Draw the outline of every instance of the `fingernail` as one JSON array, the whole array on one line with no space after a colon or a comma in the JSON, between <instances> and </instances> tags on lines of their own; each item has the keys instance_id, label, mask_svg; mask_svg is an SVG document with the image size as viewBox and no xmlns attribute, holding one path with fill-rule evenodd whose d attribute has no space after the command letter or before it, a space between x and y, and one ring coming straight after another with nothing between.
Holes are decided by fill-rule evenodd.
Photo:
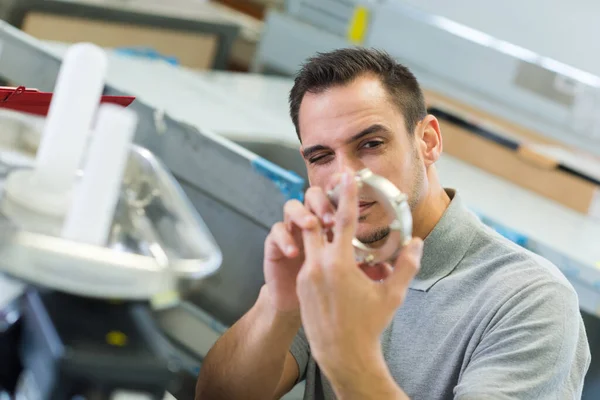
<instances>
[{"instance_id":1,"label":"fingernail","mask_svg":"<svg viewBox=\"0 0 600 400\"><path fill-rule=\"evenodd\" d=\"M315 217L311 216L305 216L303 220L305 227L309 227L313 225L315 221Z\"/></svg>"},{"instance_id":2,"label":"fingernail","mask_svg":"<svg viewBox=\"0 0 600 400\"><path fill-rule=\"evenodd\" d=\"M323 218L324 223L329 224L333 223L333 215L330 213L326 213Z\"/></svg>"},{"instance_id":3,"label":"fingernail","mask_svg":"<svg viewBox=\"0 0 600 400\"><path fill-rule=\"evenodd\" d=\"M296 248L292 245L288 245L286 248L286 253L289 257L290 256L294 253L295 249Z\"/></svg>"}]
</instances>

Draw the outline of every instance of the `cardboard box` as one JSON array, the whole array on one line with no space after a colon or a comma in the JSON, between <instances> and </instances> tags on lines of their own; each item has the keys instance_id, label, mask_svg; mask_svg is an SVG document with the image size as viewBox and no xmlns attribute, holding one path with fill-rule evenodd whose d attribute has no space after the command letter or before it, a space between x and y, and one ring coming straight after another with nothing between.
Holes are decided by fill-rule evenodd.
<instances>
[{"instance_id":1,"label":"cardboard box","mask_svg":"<svg viewBox=\"0 0 600 400\"><path fill-rule=\"evenodd\" d=\"M39 39L69 43L87 41L106 48L129 47L149 47L166 56L174 57L184 66L195 69L202 70L211 69L218 45L218 39L217 35L199 33L187 31L105 21L94 20L82 17L74 17L34 11L27 14L23 22L22 30L27 33Z\"/></svg>"},{"instance_id":2,"label":"cardboard box","mask_svg":"<svg viewBox=\"0 0 600 400\"><path fill-rule=\"evenodd\" d=\"M600 187L595 177L563 165L560 160L547 156L552 153L538 151L548 145L564 150L574 151L557 142L515 125L433 93L426 93L427 101L432 113L436 115L435 109L443 110L452 116L459 117L455 120L438 115L442 134L444 152L555 201L578 212L595 217L600 219Z\"/></svg>"}]
</instances>

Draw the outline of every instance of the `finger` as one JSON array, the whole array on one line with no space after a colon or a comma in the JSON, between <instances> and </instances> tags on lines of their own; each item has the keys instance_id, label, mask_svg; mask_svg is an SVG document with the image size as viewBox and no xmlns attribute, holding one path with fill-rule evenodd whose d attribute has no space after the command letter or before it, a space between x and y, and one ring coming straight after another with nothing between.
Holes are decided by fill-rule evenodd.
<instances>
[{"instance_id":1,"label":"finger","mask_svg":"<svg viewBox=\"0 0 600 400\"><path fill-rule=\"evenodd\" d=\"M358 204L358 186L353 174L348 171L343 174L339 203L335 217L335 223L336 227L335 231L334 242L337 247L351 246L351 243L357 229L359 211Z\"/></svg>"},{"instance_id":2,"label":"finger","mask_svg":"<svg viewBox=\"0 0 600 400\"><path fill-rule=\"evenodd\" d=\"M319 217L324 226L329 227L333 225L335 208L323 190L318 187L312 187L307 190L305 197L305 205L309 210Z\"/></svg>"},{"instance_id":3,"label":"finger","mask_svg":"<svg viewBox=\"0 0 600 400\"><path fill-rule=\"evenodd\" d=\"M302 235L304 250L305 262L309 264L319 263L320 257L324 242L326 239L323 234L323 230L319 222L315 226L309 229L302 229Z\"/></svg>"},{"instance_id":4,"label":"finger","mask_svg":"<svg viewBox=\"0 0 600 400\"><path fill-rule=\"evenodd\" d=\"M337 173L333 175L327 185L327 190L329 191L333 190L339 185L341 185L343 173Z\"/></svg>"},{"instance_id":5,"label":"finger","mask_svg":"<svg viewBox=\"0 0 600 400\"><path fill-rule=\"evenodd\" d=\"M282 222L274 224L265 242L265 257L272 260L286 258L293 258L298 256L300 252L300 249L298 244L290 232L286 228Z\"/></svg>"},{"instance_id":6,"label":"finger","mask_svg":"<svg viewBox=\"0 0 600 400\"><path fill-rule=\"evenodd\" d=\"M286 226L286 229L291 235L294 240L294 243L297 244L297 245L301 254L303 252L303 248L302 231L299 227L293 224L292 223L292 227L291 232Z\"/></svg>"},{"instance_id":7,"label":"finger","mask_svg":"<svg viewBox=\"0 0 600 400\"><path fill-rule=\"evenodd\" d=\"M339 195L341 187L343 173L337 173L332 176L326 187L328 196L334 208L337 209L339 201Z\"/></svg>"},{"instance_id":8,"label":"finger","mask_svg":"<svg viewBox=\"0 0 600 400\"><path fill-rule=\"evenodd\" d=\"M285 225L290 233L292 230L294 225L295 225L302 229L309 229L317 225L318 221L314 214L307 209L300 201L296 200L291 200L285 203L284 210L284 221Z\"/></svg>"},{"instance_id":9,"label":"finger","mask_svg":"<svg viewBox=\"0 0 600 400\"><path fill-rule=\"evenodd\" d=\"M401 251L396 260L392 274L385 280L384 284L388 295L393 299L397 306L402 302L407 289L412 280L419 271L423 248L423 241L418 238L413 238Z\"/></svg>"}]
</instances>

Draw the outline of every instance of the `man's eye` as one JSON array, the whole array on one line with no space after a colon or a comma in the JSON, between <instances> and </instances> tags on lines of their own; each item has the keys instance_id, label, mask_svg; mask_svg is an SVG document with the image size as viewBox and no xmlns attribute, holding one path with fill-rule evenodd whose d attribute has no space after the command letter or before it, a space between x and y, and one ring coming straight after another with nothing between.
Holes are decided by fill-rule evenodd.
<instances>
[{"instance_id":1,"label":"man's eye","mask_svg":"<svg viewBox=\"0 0 600 400\"><path fill-rule=\"evenodd\" d=\"M329 157L329 155L325 154L327 155L318 155L313 157L308 160L310 164L322 163L326 162Z\"/></svg>"},{"instance_id":2,"label":"man's eye","mask_svg":"<svg viewBox=\"0 0 600 400\"><path fill-rule=\"evenodd\" d=\"M383 141L376 140L372 140L365 143L362 147L365 148L370 149L378 147L383 144Z\"/></svg>"}]
</instances>

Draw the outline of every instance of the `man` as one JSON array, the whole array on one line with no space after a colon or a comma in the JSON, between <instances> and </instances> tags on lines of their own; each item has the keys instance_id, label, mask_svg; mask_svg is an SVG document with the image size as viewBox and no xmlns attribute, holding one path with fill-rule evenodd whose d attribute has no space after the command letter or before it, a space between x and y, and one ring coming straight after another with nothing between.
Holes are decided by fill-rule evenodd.
<instances>
[{"instance_id":1,"label":"man","mask_svg":"<svg viewBox=\"0 0 600 400\"><path fill-rule=\"evenodd\" d=\"M575 291L554 265L493 233L466 209L457 191L441 187L435 165L442 151L442 137L437 119L427 114L423 95L414 75L383 52L366 49L342 49L311 58L299 72L290 95L291 116L296 127L311 186L303 204L292 200L285 205L284 221L275 225L265 242L264 270L266 282L255 305L213 347L203 363L197 387L196 399L271 399L280 397L301 380L306 380L305 399L569 399L578 398L591 357ZM383 206L359 193L350 174L365 167L387 178L408 195L413 217L415 239L402 250L393 267L383 264L371 267L355 265L351 243L352 235L377 246L388 234ZM343 188L339 207L335 211L323 191L342 181Z\"/></svg>"}]
</instances>

